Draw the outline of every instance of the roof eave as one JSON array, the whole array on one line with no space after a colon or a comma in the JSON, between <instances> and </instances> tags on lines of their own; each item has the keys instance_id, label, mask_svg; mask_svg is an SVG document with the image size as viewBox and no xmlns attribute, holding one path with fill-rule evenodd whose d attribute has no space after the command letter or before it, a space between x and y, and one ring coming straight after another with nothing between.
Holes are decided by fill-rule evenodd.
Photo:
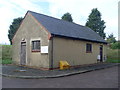
<instances>
[{"instance_id":1,"label":"roof eave","mask_svg":"<svg viewBox=\"0 0 120 90\"><path fill-rule=\"evenodd\" d=\"M77 40L87 41L92 42L100 43L107 44L107 42L105 42L94 40L87 39L81 38L70 37L62 35L52 34L51 33L52 37L60 37L72 39Z\"/></svg>"}]
</instances>

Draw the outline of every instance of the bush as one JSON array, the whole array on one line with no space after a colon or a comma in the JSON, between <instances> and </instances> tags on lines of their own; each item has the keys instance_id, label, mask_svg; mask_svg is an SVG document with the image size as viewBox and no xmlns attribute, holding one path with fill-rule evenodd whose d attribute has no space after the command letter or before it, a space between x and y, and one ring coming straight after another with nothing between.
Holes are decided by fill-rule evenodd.
<instances>
[{"instance_id":1,"label":"bush","mask_svg":"<svg viewBox=\"0 0 120 90\"><path fill-rule=\"evenodd\" d=\"M120 42L119 41L115 43L112 43L110 46L111 49L120 49Z\"/></svg>"}]
</instances>

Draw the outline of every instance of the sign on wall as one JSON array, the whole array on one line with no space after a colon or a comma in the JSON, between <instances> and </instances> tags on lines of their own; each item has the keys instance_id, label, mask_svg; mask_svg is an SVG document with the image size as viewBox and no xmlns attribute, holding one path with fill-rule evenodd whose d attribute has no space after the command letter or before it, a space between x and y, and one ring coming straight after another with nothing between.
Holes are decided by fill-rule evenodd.
<instances>
[{"instance_id":1,"label":"sign on wall","mask_svg":"<svg viewBox=\"0 0 120 90\"><path fill-rule=\"evenodd\" d=\"M41 46L41 53L48 53L48 46Z\"/></svg>"}]
</instances>

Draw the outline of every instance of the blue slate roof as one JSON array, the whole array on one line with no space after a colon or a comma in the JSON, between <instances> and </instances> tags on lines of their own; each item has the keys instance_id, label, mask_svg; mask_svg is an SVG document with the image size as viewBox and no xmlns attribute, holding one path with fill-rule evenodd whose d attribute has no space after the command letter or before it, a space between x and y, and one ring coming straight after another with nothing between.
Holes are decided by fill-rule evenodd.
<instances>
[{"instance_id":1,"label":"blue slate roof","mask_svg":"<svg viewBox=\"0 0 120 90\"><path fill-rule=\"evenodd\" d=\"M62 20L52 17L37 13L32 11L27 11L30 13L31 13L32 16L36 18L36 21L37 19L39 23L40 22L51 34L60 36L65 37L77 39L92 41L97 42L105 43L107 42L103 39L95 32L89 28L81 25L76 24L72 22L67 22L69 21Z\"/></svg>"}]
</instances>

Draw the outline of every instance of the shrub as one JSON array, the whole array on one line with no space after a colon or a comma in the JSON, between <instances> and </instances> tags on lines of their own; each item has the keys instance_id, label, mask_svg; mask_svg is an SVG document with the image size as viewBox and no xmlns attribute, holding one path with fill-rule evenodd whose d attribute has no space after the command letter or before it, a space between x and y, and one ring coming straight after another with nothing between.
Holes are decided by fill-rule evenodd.
<instances>
[{"instance_id":1,"label":"shrub","mask_svg":"<svg viewBox=\"0 0 120 90\"><path fill-rule=\"evenodd\" d=\"M111 49L120 49L120 42L119 41L115 43L112 43L110 46Z\"/></svg>"}]
</instances>

